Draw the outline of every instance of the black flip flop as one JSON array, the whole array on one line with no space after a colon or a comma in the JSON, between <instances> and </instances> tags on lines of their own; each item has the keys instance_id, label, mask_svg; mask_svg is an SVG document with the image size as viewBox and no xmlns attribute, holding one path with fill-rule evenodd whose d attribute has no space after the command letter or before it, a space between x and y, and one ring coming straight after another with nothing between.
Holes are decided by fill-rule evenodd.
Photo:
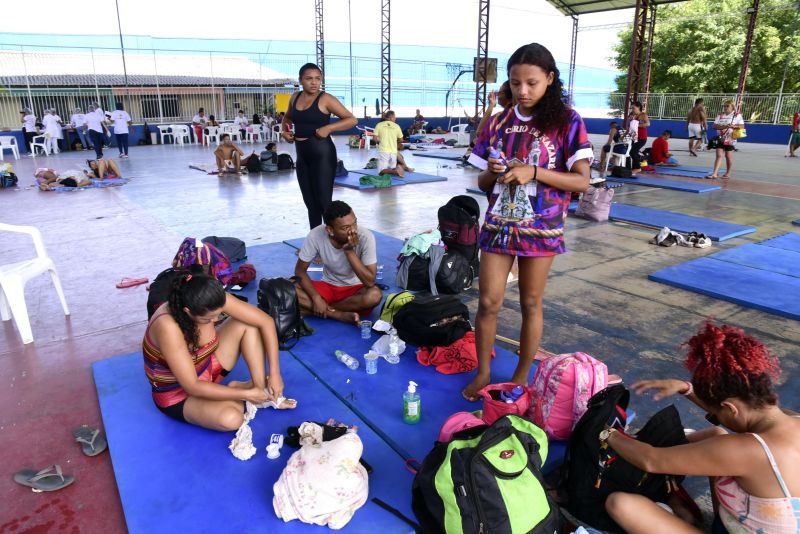
<instances>
[{"instance_id":1,"label":"black flip flop","mask_svg":"<svg viewBox=\"0 0 800 534\"><path fill-rule=\"evenodd\" d=\"M100 454L107 448L107 441L104 437L100 435L100 430L91 429L88 425L84 425L73 430L73 435L76 441L80 443L84 454L91 457Z\"/></svg>"},{"instance_id":2,"label":"black flip flop","mask_svg":"<svg viewBox=\"0 0 800 534\"><path fill-rule=\"evenodd\" d=\"M24 486L31 487L33 492L56 491L70 485L74 482L74 477L70 475L63 475L62 470L60 465L55 464L37 472L35 469L23 469L14 474L14 481Z\"/></svg>"}]
</instances>

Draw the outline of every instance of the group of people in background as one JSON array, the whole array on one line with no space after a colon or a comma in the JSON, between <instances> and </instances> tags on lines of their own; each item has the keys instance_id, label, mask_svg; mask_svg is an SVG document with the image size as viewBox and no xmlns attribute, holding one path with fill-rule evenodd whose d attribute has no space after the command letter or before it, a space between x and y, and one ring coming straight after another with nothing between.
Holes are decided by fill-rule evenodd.
<instances>
[{"instance_id":1,"label":"group of people in background","mask_svg":"<svg viewBox=\"0 0 800 534\"><path fill-rule=\"evenodd\" d=\"M128 139L132 123L132 119L121 102L117 102L113 112L105 112L97 101L91 105L85 114L79 106L74 109L67 126L74 129L83 150L94 149L97 159L103 159L103 148L111 147L111 135L107 125L112 124L120 158L128 159L129 144ZM41 122L37 122L37 118L31 108L27 107L20 111L22 128L26 146L30 152L30 155L34 155L32 144L34 138L41 135L45 135L45 146L54 153L59 153L59 141L64 139L64 130L65 124L54 108L46 108Z\"/></svg>"}]
</instances>

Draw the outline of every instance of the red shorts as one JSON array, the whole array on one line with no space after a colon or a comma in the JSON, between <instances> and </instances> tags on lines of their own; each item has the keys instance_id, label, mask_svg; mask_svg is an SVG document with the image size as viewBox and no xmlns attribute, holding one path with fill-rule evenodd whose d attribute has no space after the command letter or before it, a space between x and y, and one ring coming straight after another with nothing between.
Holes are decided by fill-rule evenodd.
<instances>
[{"instance_id":1,"label":"red shorts","mask_svg":"<svg viewBox=\"0 0 800 534\"><path fill-rule=\"evenodd\" d=\"M336 286L324 281L311 281L315 289L329 305L334 305L338 302L356 294L360 290L364 287L362 283L350 286ZM360 317L366 317L372 312L372 308L357 312Z\"/></svg>"}]
</instances>

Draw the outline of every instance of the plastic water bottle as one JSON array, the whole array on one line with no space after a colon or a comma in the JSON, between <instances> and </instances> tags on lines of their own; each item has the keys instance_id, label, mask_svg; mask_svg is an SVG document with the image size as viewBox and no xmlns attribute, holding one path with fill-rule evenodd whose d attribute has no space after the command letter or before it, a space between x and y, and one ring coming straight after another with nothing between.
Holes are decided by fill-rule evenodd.
<instances>
[{"instance_id":1,"label":"plastic water bottle","mask_svg":"<svg viewBox=\"0 0 800 534\"><path fill-rule=\"evenodd\" d=\"M336 358L343 363L352 370L356 370L359 366L359 362L354 358L348 354L341 350L336 350L335 353Z\"/></svg>"},{"instance_id":2,"label":"plastic water bottle","mask_svg":"<svg viewBox=\"0 0 800 534\"><path fill-rule=\"evenodd\" d=\"M390 328L388 333L389 337L389 353L385 357L386 361L391 364L398 364L400 359L399 354L399 340L396 329Z\"/></svg>"},{"instance_id":3,"label":"plastic water bottle","mask_svg":"<svg viewBox=\"0 0 800 534\"><path fill-rule=\"evenodd\" d=\"M516 386L510 391L505 391L501 392L500 397L504 402L509 403L513 403L517 400L523 395L524 391L523 386Z\"/></svg>"},{"instance_id":4,"label":"plastic water bottle","mask_svg":"<svg viewBox=\"0 0 800 534\"><path fill-rule=\"evenodd\" d=\"M383 280L383 275L384 265L382 264L378 264L377 267L376 276L376 280Z\"/></svg>"},{"instance_id":5,"label":"plastic water bottle","mask_svg":"<svg viewBox=\"0 0 800 534\"><path fill-rule=\"evenodd\" d=\"M506 163L505 159L502 156L500 149L494 147L490 147L489 154L490 157L492 158L501 160L501 163L505 165ZM499 173L504 175L505 171L504 170L503 173Z\"/></svg>"}]
</instances>

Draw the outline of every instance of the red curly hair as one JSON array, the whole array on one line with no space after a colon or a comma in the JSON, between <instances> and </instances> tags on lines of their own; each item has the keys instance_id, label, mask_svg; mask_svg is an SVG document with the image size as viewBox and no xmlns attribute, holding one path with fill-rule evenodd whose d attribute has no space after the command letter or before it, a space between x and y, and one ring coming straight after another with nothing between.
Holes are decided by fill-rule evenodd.
<instances>
[{"instance_id":1,"label":"red curly hair","mask_svg":"<svg viewBox=\"0 0 800 534\"><path fill-rule=\"evenodd\" d=\"M683 345L689 348L685 366L692 372L692 382L696 395L703 401L712 406L719 406L724 399L736 397L754 407L777 404L777 396L773 386L773 380L777 378L780 372L778 361L761 342L745 333L742 329L726 325L716 326L712 320L708 320L700 331Z\"/></svg>"}]
</instances>

